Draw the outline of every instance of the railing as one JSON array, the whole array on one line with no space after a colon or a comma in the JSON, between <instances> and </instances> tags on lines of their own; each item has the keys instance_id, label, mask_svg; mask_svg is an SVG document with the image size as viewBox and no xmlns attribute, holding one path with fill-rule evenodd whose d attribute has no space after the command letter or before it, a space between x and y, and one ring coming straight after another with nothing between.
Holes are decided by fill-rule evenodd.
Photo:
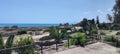
<instances>
[{"instance_id":1,"label":"railing","mask_svg":"<svg viewBox=\"0 0 120 54\"><path fill-rule=\"evenodd\" d=\"M34 44L24 45L24 46L17 46L17 47L12 47L12 48L5 48L5 49L0 49L0 54L46 54L47 53L47 54L52 54L56 52L56 46L55 45L56 42L55 41L35 42ZM63 43L58 44L60 48L62 48L61 46L63 46ZM65 50L64 49L61 50L59 49L59 51ZM60 46L60 45L62 45ZM67 48L67 47L66 47ZM71 48L72 48L72 47Z\"/></svg>"},{"instance_id":2,"label":"railing","mask_svg":"<svg viewBox=\"0 0 120 54\"><path fill-rule=\"evenodd\" d=\"M45 53L50 54L52 54L56 52L55 47L56 49L55 43L57 42L53 41L47 41L43 42L36 42L33 44L32 44L21 46L14 47L10 48L0 49L0 54L31 54L29 53L34 54L47 54ZM87 38L91 38L91 42L94 41L98 42L96 41L102 41L104 37L108 37L105 35L93 35L91 36L86 36ZM59 48L59 51L62 51L68 49L67 47L65 48L66 47L62 48L64 44L62 43L58 45L63 45L58 47L62 49L60 50ZM116 38L120 38L120 36L115 36ZM73 48L75 47L70 47ZM46 50L46 51L45 52L45 50ZM47 53L48 52L50 53Z\"/></svg>"}]
</instances>

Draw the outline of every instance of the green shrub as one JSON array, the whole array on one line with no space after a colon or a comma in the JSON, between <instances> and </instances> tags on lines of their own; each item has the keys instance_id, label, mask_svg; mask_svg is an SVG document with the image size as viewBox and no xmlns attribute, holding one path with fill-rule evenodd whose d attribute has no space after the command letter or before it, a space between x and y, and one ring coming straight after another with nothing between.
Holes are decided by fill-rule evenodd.
<instances>
[{"instance_id":1,"label":"green shrub","mask_svg":"<svg viewBox=\"0 0 120 54\"><path fill-rule=\"evenodd\" d=\"M98 34L98 30L96 29L94 29L90 31L90 35Z\"/></svg>"},{"instance_id":2,"label":"green shrub","mask_svg":"<svg viewBox=\"0 0 120 54\"><path fill-rule=\"evenodd\" d=\"M111 32L112 32L112 30L108 31Z\"/></svg>"},{"instance_id":3,"label":"green shrub","mask_svg":"<svg viewBox=\"0 0 120 54\"><path fill-rule=\"evenodd\" d=\"M75 39L71 39L69 42L69 46L73 45L75 45L76 40ZM68 42L63 45L66 47L68 46Z\"/></svg>"},{"instance_id":4,"label":"green shrub","mask_svg":"<svg viewBox=\"0 0 120 54\"><path fill-rule=\"evenodd\" d=\"M120 35L120 32L117 32L116 35Z\"/></svg>"},{"instance_id":5,"label":"green shrub","mask_svg":"<svg viewBox=\"0 0 120 54\"><path fill-rule=\"evenodd\" d=\"M45 36L39 39L41 41L53 39L51 36Z\"/></svg>"},{"instance_id":6,"label":"green shrub","mask_svg":"<svg viewBox=\"0 0 120 54\"><path fill-rule=\"evenodd\" d=\"M104 41L109 42L116 42L117 40L118 39L112 36L108 36L110 37L106 37L105 36Z\"/></svg>"},{"instance_id":7,"label":"green shrub","mask_svg":"<svg viewBox=\"0 0 120 54\"><path fill-rule=\"evenodd\" d=\"M5 43L4 42L4 41L1 35L0 36L0 49L10 48L13 47L14 35L10 35ZM10 50L6 51L0 51L0 54L6 54L7 51L7 54L11 54L13 52Z\"/></svg>"},{"instance_id":8,"label":"green shrub","mask_svg":"<svg viewBox=\"0 0 120 54\"><path fill-rule=\"evenodd\" d=\"M69 47L71 45L76 45L85 46L85 44L89 41L85 36L85 34L81 33L74 35L70 41L69 43ZM67 46L67 43L64 45Z\"/></svg>"},{"instance_id":9,"label":"green shrub","mask_svg":"<svg viewBox=\"0 0 120 54\"><path fill-rule=\"evenodd\" d=\"M115 24L112 26L112 30L120 30L120 29L119 25Z\"/></svg>"},{"instance_id":10,"label":"green shrub","mask_svg":"<svg viewBox=\"0 0 120 54\"><path fill-rule=\"evenodd\" d=\"M19 53L17 54L22 54L20 53L25 54L34 54L34 46L31 45L32 44L34 43L34 39L33 41L32 37L27 37L29 38L20 38L20 40L16 42L16 46L22 46L29 45L31 46L27 46L29 47L20 48L17 50L15 50Z\"/></svg>"},{"instance_id":11,"label":"green shrub","mask_svg":"<svg viewBox=\"0 0 120 54\"><path fill-rule=\"evenodd\" d=\"M115 43L116 45L116 47L120 47L120 40L112 36L104 38L104 41L109 42Z\"/></svg>"},{"instance_id":12,"label":"green shrub","mask_svg":"<svg viewBox=\"0 0 120 54\"><path fill-rule=\"evenodd\" d=\"M102 32L100 32L100 35L106 35L106 33Z\"/></svg>"},{"instance_id":13,"label":"green shrub","mask_svg":"<svg viewBox=\"0 0 120 54\"><path fill-rule=\"evenodd\" d=\"M25 34L28 32L25 30L20 30L19 32L18 30L18 35Z\"/></svg>"},{"instance_id":14,"label":"green shrub","mask_svg":"<svg viewBox=\"0 0 120 54\"><path fill-rule=\"evenodd\" d=\"M119 47L120 47L120 41L119 39L116 43L116 46Z\"/></svg>"}]
</instances>

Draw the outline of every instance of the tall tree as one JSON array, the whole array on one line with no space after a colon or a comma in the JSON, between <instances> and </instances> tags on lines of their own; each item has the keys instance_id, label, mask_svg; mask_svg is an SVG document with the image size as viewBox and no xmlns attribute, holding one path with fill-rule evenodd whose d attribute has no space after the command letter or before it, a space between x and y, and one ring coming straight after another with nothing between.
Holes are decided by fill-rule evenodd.
<instances>
[{"instance_id":1,"label":"tall tree","mask_svg":"<svg viewBox=\"0 0 120 54\"><path fill-rule=\"evenodd\" d=\"M107 14L107 17L110 22L108 28L109 29L113 28L111 27L113 22L113 17L109 14Z\"/></svg>"},{"instance_id":2,"label":"tall tree","mask_svg":"<svg viewBox=\"0 0 120 54\"><path fill-rule=\"evenodd\" d=\"M116 0L116 3L113 8L114 19L114 23L119 24L120 24L120 0Z\"/></svg>"},{"instance_id":3,"label":"tall tree","mask_svg":"<svg viewBox=\"0 0 120 54\"><path fill-rule=\"evenodd\" d=\"M92 22L92 24L95 24L95 21L93 17Z\"/></svg>"},{"instance_id":4,"label":"tall tree","mask_svg":"<svg viewBox=\"0 0 120 54\"><path fill-rule=\"evenodd\" d=\"M97 19L96 24L99 24L99 16L97 16L96 19Z\"/></svg>"},{"instance_id":5,"label":"tall tree","mask_svg":"<svg viewBox=\"0 0 120 54\"><path fill-rule=\"evenodd\" d=\"M111 15L109 14L107 14L107 18L110 22L111 24L113 20Z\"/></svg>"},{"instance_id":6,"label":"tall tree","mask_svg":"<svg viewBox=\"0 0 120 54\"><path fill-rule=\"evenodd\" d=\"M84 31L86 32L87 28L87 26L88 22L87 24L88 20L85 18L78 24L81 26L82 26Z\"/></svg>"},{"instance_id":7,"label":"tall tree","mask_svg":"<svg viewBox=\"0 0 120 54\"><path fill-rule=\"evenodd\" d=\"M96 19L97 19L96 22L97 27L99 28L100 26L99 20L99 16L97 16Z\"/></svg>"}]
</instances>

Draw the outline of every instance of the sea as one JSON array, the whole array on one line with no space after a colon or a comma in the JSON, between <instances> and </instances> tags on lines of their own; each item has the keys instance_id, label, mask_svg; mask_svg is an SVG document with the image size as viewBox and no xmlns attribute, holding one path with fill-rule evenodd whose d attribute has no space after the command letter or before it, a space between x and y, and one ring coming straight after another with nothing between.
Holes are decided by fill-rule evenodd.
<instances>
[{"instance_id":1,"label":"sea","mask_svg":"<svg viewBox=\"0 0 120 54\"><path fill-rule=\"evenodd\" d=\"M25 27L43 27L54 26L58 26L60 24L0 24L0 27L4 27L7 26L11 27L12 26Z\"/></svg>"}]
</instances>

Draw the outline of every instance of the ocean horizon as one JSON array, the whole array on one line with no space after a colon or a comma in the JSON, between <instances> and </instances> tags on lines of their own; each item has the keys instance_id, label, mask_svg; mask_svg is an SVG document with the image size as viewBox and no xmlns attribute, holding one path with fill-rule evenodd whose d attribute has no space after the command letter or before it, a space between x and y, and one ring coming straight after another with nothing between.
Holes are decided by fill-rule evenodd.
<instances>
[{"instance_id":1,"label":"ocean horizon","mask_svg":"<svg viewBox=\"0 0 120 54\"><path fill-rule=\"evenodd\" d=\"M51 26L58 26L60 24L0 24L0 27L4 27L7 26L11 27L12 26L25 27L42 27L46 26L44 27Z\"/></svg>"}]
</instances>

